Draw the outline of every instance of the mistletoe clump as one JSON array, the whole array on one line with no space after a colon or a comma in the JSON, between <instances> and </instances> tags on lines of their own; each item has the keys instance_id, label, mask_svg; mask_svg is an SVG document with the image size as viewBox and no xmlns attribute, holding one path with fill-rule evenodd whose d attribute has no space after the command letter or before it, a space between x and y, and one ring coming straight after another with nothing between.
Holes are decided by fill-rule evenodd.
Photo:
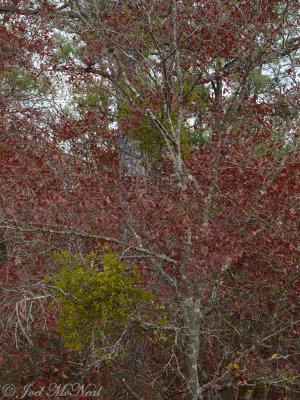
<instances>
[{"instance_id":1,"label":"mistletoe clump","mask_svg":"<svg viewBox=\"0 0 300 400\"><path fill-rule=\"evenodd\" d=\"M130 273L126 273L126 265L119 260L117 254L108 249L100 256L93 252L84 257L70 254L66 252L56 254L55 257L61 266L61 271L50 278L52 282L54 295L59 304L58 319L58 330L64 338L65 346L71 349L80 350L87 345L93 343L95 337L101 337L101 332L111 333L120 326L124 326L129 319L135 315L140 314L143 305L152 299L152 294L137 285L140 279L140 273L138 267L134 267ZM95 269L96 264L102 267Z\"/></svg>"}]
</instances>

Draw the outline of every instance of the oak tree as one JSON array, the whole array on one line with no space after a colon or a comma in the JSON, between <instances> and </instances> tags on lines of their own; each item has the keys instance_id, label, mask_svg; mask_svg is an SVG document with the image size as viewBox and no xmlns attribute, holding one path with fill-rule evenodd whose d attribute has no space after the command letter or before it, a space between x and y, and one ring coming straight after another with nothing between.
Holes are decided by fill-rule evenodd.
<instances>
[{"instance_id":1,"label":"oak tree","mask_svg":"<svg viewBox=\"0 0 300 400\"><path fill-rule=\"evenodd\" d=\"M3 319L2 340L10 334L6 354L18 354L20 365L11 365L11 358L3 355L3 363L21 372L20 383L33 378L34 366L39 365L37 381L50 382L58 375L62 380L81 379L103 385L105 398L186 399L296 399L299 394L299 161L299 3L291 1L160 1L73 1L57 3L51 0L40 2L8 2L0 11L4 16L1 37L2 47L12 43L11 56L3 58L1 93L4 121L1 125L1 231L10 248L2 281L3 301L1 306L8 317ZM17 35L9 43L6 35ZM53 353L49 363L44 358Z\"/></svg>"}]
</instances>

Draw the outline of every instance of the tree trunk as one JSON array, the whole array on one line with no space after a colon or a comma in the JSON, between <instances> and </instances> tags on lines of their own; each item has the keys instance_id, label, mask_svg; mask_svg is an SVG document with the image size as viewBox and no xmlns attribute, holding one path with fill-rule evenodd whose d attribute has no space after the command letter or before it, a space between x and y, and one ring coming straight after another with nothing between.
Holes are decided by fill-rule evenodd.
<instances>
[{"instance_id":1,"label":"tree trunk","mask_svg":"<svg viewBox=\"0 0 300 400\"><path fill-rule=\"evenodd\" d=\"M200 347L199 329L200 317L200 310L197 303L198 303L189 298L186 313L186 358L187 378L187 382L189 387L190 395L190 400L202 400L201 389L200 390L199 379L198 362Z\"/></svg>"},{"instance_id":2,"label":"tree trunk","mask_svg":"<svg viewBox=\"0 0 300 400\"><path fill-rule=\"evenodd\" d=\"M145 177L145 178L149 176L149 167L146 162L142 155L140 148L139 142L135 140L128 136L123 136L120 140L120 161L121 175L125 178L130 177Z\"/></svg>"}]
</instances>

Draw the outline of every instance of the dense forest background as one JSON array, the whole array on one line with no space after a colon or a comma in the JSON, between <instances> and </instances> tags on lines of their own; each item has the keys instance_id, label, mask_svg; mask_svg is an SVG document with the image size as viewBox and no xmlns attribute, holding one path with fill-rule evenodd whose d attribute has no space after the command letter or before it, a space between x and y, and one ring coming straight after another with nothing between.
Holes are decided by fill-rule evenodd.
<instances>
[{"instance_id":1,"label":"dense forest background","mask_svg":"<svg viewBox=\"0 0 300 400\"><path fill-rule=\"evenodd\" d=\"M0 5L0 292L0 373L1 397L22 395L27 384L32 389L24 398L32 398L44 387L43 398L60 399L59 388L69 385L67 398L79 400L92 397L91 390L100 390L100 399L189 400L293 400L300 399L300 302L300 260L299 51L300 5L298 0L118 0L3 0Z\"/></svg>"}]
</instances>

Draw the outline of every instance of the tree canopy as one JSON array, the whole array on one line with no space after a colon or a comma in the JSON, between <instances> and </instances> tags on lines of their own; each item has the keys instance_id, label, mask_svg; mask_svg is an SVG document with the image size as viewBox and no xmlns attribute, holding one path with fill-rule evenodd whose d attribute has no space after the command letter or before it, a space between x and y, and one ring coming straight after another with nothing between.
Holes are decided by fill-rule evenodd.
<instances>
[{"instance_id":1,"label":"tree canopy","mask_svg":"<svg viewBox=\"0 0 300 400\"><path fill-rule=\"evenodd\" d=\"M35 390L45 387L45 398L54 398L49 385L79 383L101 390L102 399L187 400L230 399L299 399L300 202L299 113L299 28L300 9L298 1L260 0L250 1L220 0L68 0L9 0L0 5L0 206L1 326L0 381L4 396L5 384L14 383L16 394L23 395L25 386L33 382ZM75 390L69 397L79 400L89 398L87 392Z\"/></svg>"}]
</instances>

